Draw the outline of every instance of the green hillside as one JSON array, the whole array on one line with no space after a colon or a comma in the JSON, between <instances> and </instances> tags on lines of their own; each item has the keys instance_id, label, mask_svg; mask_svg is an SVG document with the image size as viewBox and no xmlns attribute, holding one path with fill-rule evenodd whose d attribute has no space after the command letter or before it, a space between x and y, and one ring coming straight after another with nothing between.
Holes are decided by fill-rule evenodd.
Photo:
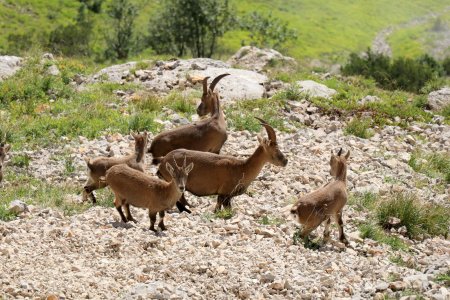
<instances>
[{"instance_id":1,"label":"green hillside","mask_svg":"<svg viewBox=\"0 0 450 300\"><path fill-rule=\"evenodd\" d=\"M328 58L334 60L342 61L349 52L365 50L369 46L378 31L392 25L401 24L434 12L438 14L450 5L449 1L437 0L402 0L392 1L382 0L374 1L360 0L257 0L243 1L231 0L239 15L256 10L265 13L271 12L276 16L288 22L298 33L298 40L284 49L289 54L297 58ZM37 44L44 43L49 32L57 26L74 22L79 2L74 0L0 0L0 53L5 54L8 48L8 36L15 34L29 35L30 43ZM427 43L428 27L423 25L404 29L394 33L389 39L395 55L399 54L404 55L417 55L429 49L422 44ZM138 31L141 35L146 33L148 21L157 12L158 1L146 0L136 0L140 14L136 21ZM242 41L247 37L245 32L235 31L226 34L220 41L219 56L231 54L240 47ZM98 40L94 43L100 48L106 25L106 16L104 12L95 16L96 36ZM107 5L110 0L106 0L104 6ZM443 22L450 22L445 17Z\"/></svg>"}]
</instances>

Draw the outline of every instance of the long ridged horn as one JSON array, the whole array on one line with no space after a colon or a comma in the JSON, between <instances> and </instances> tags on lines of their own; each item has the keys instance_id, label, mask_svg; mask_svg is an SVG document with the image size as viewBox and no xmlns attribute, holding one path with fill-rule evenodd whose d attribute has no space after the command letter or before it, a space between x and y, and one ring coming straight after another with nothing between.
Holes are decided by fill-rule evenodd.
<instances>
[{"instance_id":1,"label":"long ridged horn","mask_svg":"<svg viewBox=\"0 0 450 300\"><path fill-rule=\"evenodd\" d=\"M173 160L175 165L179 170L180 168L177 163L175 159L175 156L173 156Z\"/></svg>"},{"instance_id":2,"label":"long ridged horn","mask_svg":"<svg viewBox=\"0 0 450 300\"><path fill-rule=\"evenodd\" d=\"M342 149L341 147L337 155L338 156L340 156L342 153Z\"/></svg>"},{"instance_id":3,"label":"long ridged horn","mask_svg":"<svg viewBox=\"0 0 450 300\"><path fill-rule=\"evenodd\" d=\"M231 74L225 73L220 75L215 78L214 79L210 85L210 87L209 87L211 91L214 91L214 89L217 84L222 78L227 76Z\"/></svg>"},{"instance_id":4,"label":"long ridged horn","mask_svg":"<svg viewBox=\"0 0 450 300\"><path fill-rule=\"evenodd\" d=\"M203 84L203 94L206 95L207 93L208 85L207 87L208 82L207 82L210 77L208 76L209 77L205 77L202 82Z\"/></svg>"},{"instance_id":5,"label":"long ridged horn","mask_svg":"<svg viewBox=\"0 0 450 300\"><path fill-rule=\"evenodd\" d=\"M186 153L184 156L183 168L187 167L186 166Z\"/></svg>"},{"instance_id":6,"label":"long ridged horn","mask_svg":"<svg viewBox=\"0 0 450 300\"><path fill-rule=\"evenodd\" d=\"M271 142L276 143L276 134L274 130L267 122L260 118L256 117L255 118L260 121L261 125L265 127L267 133L270 141L273 141Z\"/></svg>"}]
</instances>

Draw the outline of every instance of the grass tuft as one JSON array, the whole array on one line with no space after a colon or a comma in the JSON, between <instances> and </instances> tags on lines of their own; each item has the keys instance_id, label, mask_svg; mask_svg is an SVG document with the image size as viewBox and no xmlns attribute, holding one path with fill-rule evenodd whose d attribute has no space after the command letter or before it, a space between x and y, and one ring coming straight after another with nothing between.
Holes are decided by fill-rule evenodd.
<instances>
[{"instance_id":1,"label":"grass tuft","mask_svg":"<svg viewBox=\"0 0 450 300\"><path fill-rule=\"evenodd\" d=\"M360 237L364 239L367 238L371 239L375 241L389 245L393 250L407 250L408 246L398 237L387 234L386 232L376 224L370 223L367 223L360 225L359 229L360 233Z\"/></svg>"},{"instance_id":2,"label":"grass tuft","mask_svg":"<svg viewBox=\"0 0 450 300\"><path fill-rule=\"evenodd\" d=\"M353 135L362 138L367 139L373 136L373 132L370 130L371 126L371 122L369 119L365 119L353 118L347 125L344 130L345 135Z\"/></svg>"},{"instance_id":3,"label":"grass tuft","mask_svg":"<svg viewBox=\"0 0 450 300\"><path fill-rule=\"evenodd\" d=\"M380 202L376 210L376 218L379 225L386 229L389 229L393 227L390 223L390 219L393 217L400 219L400 223L394 226L399 227L405 226L407 230L407 236L410 238L418 238L422 235L425 234L433 236L439 236L441 235L447 237L449 232L450 216L448 209L440 205L423 204L412 194L407 194L399 193L392 196L392 197L384 201Z\"/></svg>"},{"instance_id":4,"label":"grass tuft","mask_svg":"<svg viewBox=\"0 0 450 300\"><path fill-rule=\"evenodd\" d=\"M412 154L408 163L411 168L415 171L425 174L430 177L438 178L442 178L447 184L450 183L450 153L443 154L439 153L425 153L420 151L416 151L412 153Z\"/></svg>"}]
</instances>

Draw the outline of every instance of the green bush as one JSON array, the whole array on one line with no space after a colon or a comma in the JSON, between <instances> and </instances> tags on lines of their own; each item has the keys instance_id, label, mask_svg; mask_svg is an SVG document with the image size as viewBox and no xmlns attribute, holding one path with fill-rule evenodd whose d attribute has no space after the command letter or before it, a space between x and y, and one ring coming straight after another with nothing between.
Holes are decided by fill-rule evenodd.
<instances>
[{"instance_id":1,"label":"green bush","mask_svg":"<svg viewBox=\"0 0 450 300\"><path fill-rule=\"evenodd\" d=\"M414 92L418 92L429 82L437 79L445 74L445 67L429 55L424 55L416 59L400 57L393 60L382 54L373 53L369 47L366 53L362 57L355 53L350 54L348 62L342 69L343 74L348 75L362 75L366 77L375 79L378 84L384 88L391 89L399 89Z\"/></svg>"}]
</instances>

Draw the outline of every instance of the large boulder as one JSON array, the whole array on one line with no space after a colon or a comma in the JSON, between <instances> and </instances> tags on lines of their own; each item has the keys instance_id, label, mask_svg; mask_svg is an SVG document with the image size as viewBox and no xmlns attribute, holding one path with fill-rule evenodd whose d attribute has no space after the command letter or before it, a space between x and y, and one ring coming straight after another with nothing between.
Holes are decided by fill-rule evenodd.
<instances>
[{"instance_id":1,"label":"large boulder","mask_svg":"<svg viewBox=\"0 0 450 300\"><path fill-rule=\"evenodd\" d=\"M227 62L233 66L238 66L242 68L259 72L266 68L277 64L278 63L290 64L291 65L297 63L294 59L290 57L284 56L279 52L275 50L271 49L261 49L256 47L250 46L244 46L235 53Z\"/></svg>"},{"instance_id":2,"label":"large boulder","mask_svg":"<svg viewBox=\"0 0 450 300\"><path fill-rule=\"evenodd\" d=\"M329 99L334 95L337 93L336 90L329 88L328 87L324 85L311 80L306 80L302 81L297 81L296 84L299 88L299 91L303 94L313 98L319 98L317 97Z\"/></svg>"},{"instance_id":3,"label":"large boulder","mask_svg":"<svg viewBox=\"0 0 450 300\"><path fill-rule=\"evenodd\" d=\"M450 105L450 87L445 87L441 89L430 93L429 92L428 99L428 104L430 108L434 111L438 111Z\"/></svg>"},{"instance_id":4,"label":"large boulder","mask_svg":"<svg viewBox=\"0 0 450 300\"><path fill-rule=\"evenodd\" d=\"M192 88L197 83L199 78L208 77L212 79L220 74L227 73L231 75L223 78L217 86L221 98L226 101L232 100L251 99L256 99L264 97L265 93L264 83L268 81L267 76L252 71L232 68L229 64L221 61L205 58L197 58L196 59L165 61L145 62L150 66L143 70L136 70L140 64L133 62L120 65L111 66L100 71L91 78L89 82L103 81L120 82L130 82L141 84L148 90L158 94L166 94L175 89L188 90Z\"/></svg>"},{"instance_id":5,"label":"large boulder","mask_svg":"<svg viewBox=\"0 0 450 300\"><path fill-rule=\"evenodd\" d=\"M5 79L13 75L20 69L21 65L22 58L15 56L0 56L0 81Z\"/></svg>"}]
</instances>

